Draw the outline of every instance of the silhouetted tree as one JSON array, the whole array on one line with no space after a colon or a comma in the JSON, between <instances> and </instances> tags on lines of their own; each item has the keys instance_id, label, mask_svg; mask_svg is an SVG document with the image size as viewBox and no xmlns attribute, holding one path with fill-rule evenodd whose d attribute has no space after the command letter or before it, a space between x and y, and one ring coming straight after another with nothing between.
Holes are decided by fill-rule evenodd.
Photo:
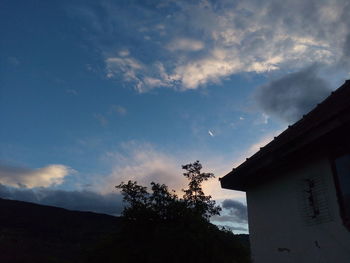
<instances>
[{"instance_id":1,"label":"silhouetted tree","mask_svg":"<svg viewBox=\"0 0 350 263\"><path fill-rule=\"evenodd\" d=\"M143 222L148 221L154 222L162 220L176 221L177 220L183 220L196 217L208 221L212 215L219 215L221 210L220 206L217 206L214 200L212 200L210 195L205 195L202 189L202 183L214 177L214 173L201 173L202 166L199 161L181 166L186 172L182 174L189 180L188 188L183 190L184 194L182 199L177 196L174 190L170 191L166 185L153 182L151 184L151 193L148 192L146 187L138 185L136 181L129 181L126 183L123 182L115 187L120 189L123 196L123 200L128 204L123 211L123 215L126 219L134 221L139 219L143 221Z\"/></svg>"},{"instance_id":2,"label":"silhouetted tree","mask_svg":"<svg viewBox=\"0 0 350 263\"><path fill-rule=\"evenodd\" d=\"M206 196L202 189L202 184L203 182L215 177L213 173L201 173L202 166L198 160L196 162L185 165L181 167L187 171L183 175L189 180L188 189L183 190L185 193L183 198L190 208L194 209L196 213L208 220L211 216L215 215L219 215L221 210L220 206L216 205L214 200L212 200L210 195Z\"/></svg>"},{"instance_id":3,"label":"silhouetted tree","mask_svg":"<svg viewBox=\"0 0 350 263\"><path fill-rule=\"evenodd\" d=\"M120 189L126 204L123 214L124 222L119 232L112 234L102 242L89 254L88 262L119 262L123 263L138 262L150 262L155 263L166 262L173 263L177 262L206 263L249 263L249 252L230 231L224 231L209 222L210 216L219 215L221 208L215 204L210 195L206 196L202 189L202 183L214 177L213 173L201 173L202 165L197 161L181 167L186 171L182 174L189 180L188 188L183 190L184 194L182 198L178 197L174 190L170 191L166 185L152 182L150 190L134 181L122 182L116 188Z\"/></svg>"}]
</instances>

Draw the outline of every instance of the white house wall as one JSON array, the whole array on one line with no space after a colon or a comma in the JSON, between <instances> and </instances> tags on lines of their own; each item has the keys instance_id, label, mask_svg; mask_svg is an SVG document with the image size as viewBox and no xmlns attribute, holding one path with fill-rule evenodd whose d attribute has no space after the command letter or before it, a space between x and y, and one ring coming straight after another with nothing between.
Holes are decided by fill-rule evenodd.
<instances>
[{"instance_id":1,"label":"white house wall","mask_svg":"<svg viewBox=\"0 0 350 263\"><path fill-rule=\"evenodd\" d=\"M254 188L247 191L247 197L250 235L253 261L255 263L288 263L292 262L305 263L321 262L336 263L350 263L350 233L343 225L340 216L330 163L326 158L312 162L303 167L290 172L286 171L286 175ZM313 217L314 208L310 204L305 189L311 179L315 184L314 193L320 213L317 217Z\"/></svg>"}]
</instances>

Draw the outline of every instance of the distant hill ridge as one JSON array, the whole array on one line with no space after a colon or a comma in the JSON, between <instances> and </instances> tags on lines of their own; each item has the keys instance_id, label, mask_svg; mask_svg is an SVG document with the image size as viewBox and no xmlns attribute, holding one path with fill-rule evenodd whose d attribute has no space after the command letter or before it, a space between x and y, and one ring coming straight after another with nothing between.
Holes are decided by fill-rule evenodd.
<instances>
[{"instance_id":1,"label":"distant hill ridge","mask_svg":"<svg viewBox=\"0 0 350 263\"><path fill-rule=\"evenodd\" d=\"M80 262L81 255L84 251L105 235L117 231L120 227L121 218L108 215L90 212L72 211L61 208L36 204L20 201L8 200L0 198L0 263L12 262Z\"/></svg>"},{"instance_id":2,"label":"distant hill ridge","mask_svg":"<svg viewBox=\"0 0 350 263\"><path fill-rule=\"evenodd\" d=\"M32 223L36 224L34 220L40 220L40 227L50 226L51 227L56 223L61 223L63 222L69 224L64 227L75 226L75 220L83 219L89 223L98 222L112 223L116 223L120 218L109 215L85 211L74 211L52 206L42 205L32 203L28 202L4 199L0 198L0 207L1 211L0 218L0 222L2 226L7 225L13 225L27 223Z\"/></svg>"}]
</instances>

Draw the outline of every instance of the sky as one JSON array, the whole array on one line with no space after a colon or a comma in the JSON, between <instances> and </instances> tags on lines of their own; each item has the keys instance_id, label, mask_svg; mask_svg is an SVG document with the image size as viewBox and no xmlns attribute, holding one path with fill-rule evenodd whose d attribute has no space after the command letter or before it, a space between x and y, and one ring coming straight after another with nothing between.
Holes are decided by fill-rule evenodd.
<instances>
[{"instance_id":1,"label":"sky","mask_svg":"<svg viewBox=\"0 0 350 263\"><path fill-rule=\"evenodd\" d=\"M217 178L204 185L204 190L223 206L223 215L212 220L217 224L229 226L237 233L248 232L245 193L221 189L217 179L225 175L320 102L350 77L350 3L346 0L279 0L211 1L154 0L44 1L1 0L0 5L0 197L28 201L74 209L119 214L123 206L120 196L114 186L131 179L147 186L152 181L163 183L180 192L186 185L181 165L200 160L204 172L213 172Z\"/></svg>"}]
</instances>

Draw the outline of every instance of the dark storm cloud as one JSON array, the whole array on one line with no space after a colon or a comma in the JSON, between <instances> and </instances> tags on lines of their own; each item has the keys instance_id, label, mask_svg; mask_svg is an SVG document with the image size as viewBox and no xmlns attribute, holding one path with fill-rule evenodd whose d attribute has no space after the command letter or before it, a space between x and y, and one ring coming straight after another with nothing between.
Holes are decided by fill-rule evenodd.
<instances>
[{"instance_id":1,"label":"dark storm cloud","mask_svg":"<svg viewBox=\"0 0 350 263\"><path fill-rule=\"evenodd\" d=\"M350 9L350 2L348 1L347 0L347 5L343 8L343 12L339 19L341 19L345 25L346 35L343 47L343 59L344 61L345 59L347 68L349 68L350 66L350 61L349 63L350 55L350 15L349 17Z\"/></svg>"},{"instance_id":2,"label":"dark storm cloud","mask_svg":"<svg viewBox=\"0 0 350 263\"><path fill-rule=\"evenodd\" d=\"M325 98L329 95L331 91L326 81L317 75L316 67L312 66L298 72L289 74L258 88L257 92L255 94L255 98L260 106L266 113L270 114L290 123L297 121L302 115L307 113Z\"/></svg>"},{"instance_id":3,"label":"dark storm cloud","mask_svg":"<svg viewBox=\"0 0 350 263\"><path fill-rule=\"evenodd\" d=\"M60 207L72 210L89 211L114 215L119 215L123 209L121 196L115 193L105 194L105 195L89 191L70 191L41 188L34 189L20 188L16 188L3 185L0 184L0 198L31 202L40 204Z\"/></svg>"},{"instance_id":4,"label":"dark storm cloud","mask_svg":"<svg viewBox=\"0 0 350 263\"><path fill-rule=\"evenodd\" d=\"M350 33L349 33L344 44L344 55L349 58L350 56Z\"/></svg>"},{"instance_id":5,"label":"dark storm cloud","mask_svg":"<svg viewBox=\"0 0 350 263\"><path fill-rule=\"evenodd\" d=\"M340 68L349 68L350 66L350 36L350 32L349 32L345 40L343 48L343 56L339 64Z\"/></svg>"},{"instance_id":6,"label":"dark storm cloud","mask_svg":"<svg viewBox=\"0 0 350 263\"><path fill-rule=\"evenodd\" d=\"M229 199L225 199L222 204L223 209L228 211L228 215L225 215L215 218L215 221L227 222L246 223L247 223L247 206L240 202L235 200Z\"/></svg>"}]
</instances>

